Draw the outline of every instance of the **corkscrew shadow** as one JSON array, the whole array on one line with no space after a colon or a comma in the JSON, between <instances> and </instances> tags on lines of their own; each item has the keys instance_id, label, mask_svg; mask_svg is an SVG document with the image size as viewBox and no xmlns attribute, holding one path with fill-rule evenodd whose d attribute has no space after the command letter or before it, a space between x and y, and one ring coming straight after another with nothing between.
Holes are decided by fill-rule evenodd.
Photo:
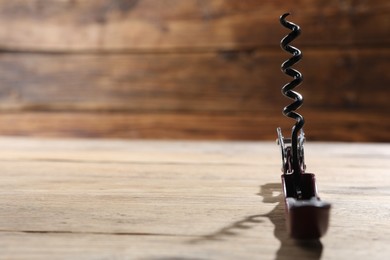
<instances>
[{"instance_id":1,"label":"corkscrew shadow","mask_svg":"<svg viewBox=\"0 0 390 260\"><path fill-rule=\"evenodd\" d=\"M238 236L241 229L242 230L249 229L253 227L254 224L258 224L263 222L264 221L260 218L264 218L264 215L251 215L241 220L234 222L231 224L224 227L213 233L202 236L199 238L194 239L189 242L194 243L196 243L204 241L222 241L226 238L229 237Z\"/></svg>"},{"instance_id":2,"label":"corkscrew shadow","mask_svg":"<svg viewBox=\"0 0 390 260\"><path fill-rule=\"evenodd\" d=\"M227 238L230 237L238 236L241 231L248 229L265 222L265 218L268 218L274 226L274 236L280 241L280 246L276 254L275 259L278 260L292 259L292 257L299 259L299 258L308 259L320 259L323 251L323 245L319 240L301 241L295 240L290 238L287 232L285 221L285 217L283 196L281 192L282 188L280 183L269 183L260 186L260 192L256 194L263 198L263 203L271 203L277 205L269 213L263 214L251 215L224 227L212 233L190 241L190 243L197 243L207 241L222 241Z\"/></svg>"}]
</instances>

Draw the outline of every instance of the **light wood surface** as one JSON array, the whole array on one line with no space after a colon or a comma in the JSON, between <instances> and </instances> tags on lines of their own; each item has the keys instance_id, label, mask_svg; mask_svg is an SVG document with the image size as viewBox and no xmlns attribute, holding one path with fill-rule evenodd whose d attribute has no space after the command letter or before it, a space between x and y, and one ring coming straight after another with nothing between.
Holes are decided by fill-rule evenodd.
<instances>
[{"instance_id":1,"label":"light wood surface","mask_svg":"<svg viewBox=\"0 0 390 260\"><path fill-rule=\"evenodd\" d=\"M281 200L279 150L275 143L265 142L217 142L66 140L0 138L0 145L0 259L292 259L388 259L390 255L390 220L390 176L389 172L390 144L307 143L305 151L308 171L315 173L321 198L332 203L331 222L329 232L321 241L300 243L287 238L284 222L284 206Z\"/></svg>"}]
</instances>

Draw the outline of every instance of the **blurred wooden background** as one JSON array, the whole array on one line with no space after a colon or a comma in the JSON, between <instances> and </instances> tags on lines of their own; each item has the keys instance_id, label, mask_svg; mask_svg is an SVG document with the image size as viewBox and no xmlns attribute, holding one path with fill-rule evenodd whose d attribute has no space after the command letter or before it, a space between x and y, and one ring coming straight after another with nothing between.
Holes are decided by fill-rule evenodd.
<instances>
[{"instance_id":1,"label":"blurred wooden background","mask_svg":"<svg viewBox=\"0 0 390 260\"><path fill-rule=\"evenodd\" d=\"M280 64L289 56L280 49L279 42L288 31L280 26L278 16L287 11L291 12L290 20L300 25L304 34L293 43L303 51L304 58L297 67L304 75L305 81L298 89L306 99L301 111L307 122L305 129L309 140L372 141L390 141L389 98L390 75L389 71L390 43L389 27L390 5L389 0L298 0L292 1L272 0L114 0L0 0L0 135L194 139L274 140L276 136L275 127L282 126L287 136L293 121L282 116L281 109L290 102L280 94L281 85L291 80L280 72Z\"/></svg>"}]
</instances>

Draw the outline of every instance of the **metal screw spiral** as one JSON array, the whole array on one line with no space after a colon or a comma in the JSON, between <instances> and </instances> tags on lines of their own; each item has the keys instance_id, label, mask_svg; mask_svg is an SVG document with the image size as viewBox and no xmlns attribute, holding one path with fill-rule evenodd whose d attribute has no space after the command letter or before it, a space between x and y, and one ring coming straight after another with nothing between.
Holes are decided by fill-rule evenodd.
<instances>
[{"instance_id":1,"label":"metal screw spiral","mask_svg":"<svg viewBox=\"0 0 390 260\"><path fill-rule=\"evenodd\" d=\"M293 46L289 45L293 40L299 36L301 31L299 26L293 23L286 20L286 17L290 14L285 12L280 18L280 23L291 31L288 35L283 38L280 44L281 48L287 52L293 55L290 59L286 60L281 66L281 70L287 75L294 78L293 80L283 86L282 91L283 95L289 98L294 100L294 102L290 104L283 109L283 114L288 117L293 118L296 122L292 129L291 143L292 151L292 161L294 172L297 176L302 170L300 164L299 156L298 151L298 134L300 130L302 130L304 124L304 120L303 116L295 112L303 103L303 98L301 94L292 90L296 87L303 81L303 77L301 73L291 67L302 59L302 54L300 50Z\"/></svg>"}]
</instances>

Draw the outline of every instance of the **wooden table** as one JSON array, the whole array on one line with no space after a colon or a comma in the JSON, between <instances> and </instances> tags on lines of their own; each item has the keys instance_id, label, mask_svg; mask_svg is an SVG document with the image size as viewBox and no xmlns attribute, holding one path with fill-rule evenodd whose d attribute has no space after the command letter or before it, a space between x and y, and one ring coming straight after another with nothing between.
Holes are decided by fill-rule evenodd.
<instances>
[{"instance_id":1,"label":"wooden table","mask_svg":"<svg viewBox=\"0 0 390 260\"><path fill-rule=\"evenodd\" d=\"M320 194L323 200L332 202L331 224L327 235L318 242L296 242L287 237L284 222L284 206L281 200L279 149L274 142L188 142L152 141L58 140L1 138L0 143L0 166L1 170L0 191L0 259L281 259L347 259L390 259L390 144L308 143L305 148L308 171L316 174Z\"/></svg>"}]
</instances>

